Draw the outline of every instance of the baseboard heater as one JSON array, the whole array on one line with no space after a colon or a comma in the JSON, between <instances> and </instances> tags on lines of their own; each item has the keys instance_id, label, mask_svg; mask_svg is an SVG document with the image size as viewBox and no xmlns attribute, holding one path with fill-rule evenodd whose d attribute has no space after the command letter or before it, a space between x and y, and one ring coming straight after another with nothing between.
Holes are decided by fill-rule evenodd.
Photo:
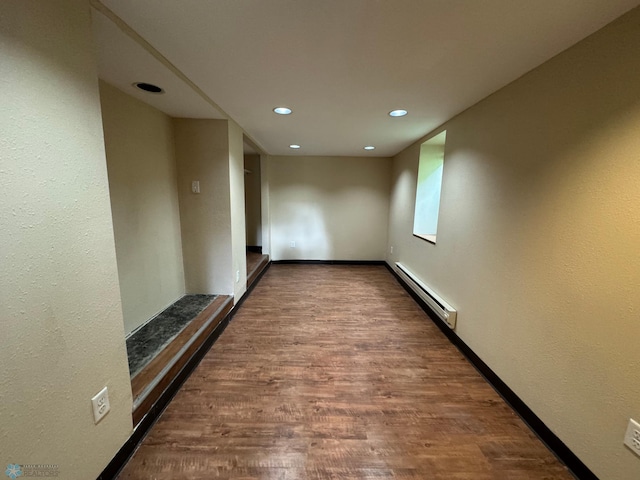
<instances>
[{"instance_id":1,"label":"baseboard heater","mask_svg":"<svg viewBox=\"0 0 640 480\"><path fill-rule=\"evenodd\" d=\"M432 309L434 313L452 329L456 327L457 311L426 285L414 274L399 262L395 263L399 275L416 294Z\"/></svg>"}]
</instances>

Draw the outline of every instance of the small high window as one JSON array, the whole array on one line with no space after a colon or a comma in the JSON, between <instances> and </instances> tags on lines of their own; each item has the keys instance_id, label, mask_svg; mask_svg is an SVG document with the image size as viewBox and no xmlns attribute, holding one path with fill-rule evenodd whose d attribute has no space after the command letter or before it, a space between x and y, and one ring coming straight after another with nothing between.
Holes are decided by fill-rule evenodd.
<instances>
[{"instance_id":1,"label":"small high window","mask_svg":"<svg viewBox=\"0 0 640 480\"><path fill-rule=\"evenodd\" d=\"M446 130L421 144L419 159L413 234L418 237L435 244L436 240L443 172Z\"/></svg>"}]
</instances>

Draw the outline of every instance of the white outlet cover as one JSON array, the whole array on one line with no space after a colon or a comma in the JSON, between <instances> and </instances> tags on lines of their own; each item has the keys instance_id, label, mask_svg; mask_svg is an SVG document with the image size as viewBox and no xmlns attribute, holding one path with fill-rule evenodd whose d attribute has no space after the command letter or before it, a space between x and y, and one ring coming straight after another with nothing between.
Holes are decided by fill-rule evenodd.
<instances>
[{"instance_id":1,"label":"white outlet cover","mask_svg":"<svg viewBox=\"0 0 640 480\"><path fill-rule=\"evenodd\" d=\"M640 424L634 420L630 419L625 436L624 443L627 447L637 455L640 456Z\"/></svg>"},{"instance_id":2,"label":"white outlet cover","mask_svg":"<svg viewBox=\"0 0 640 480\"><path fill-rule=\"evenodd\" d=\"M96 425L110 410L110 405L108 395L108 390L106 385L100 392L91 399L93 408L94 420Z\"/></svg>"}]
</instances>

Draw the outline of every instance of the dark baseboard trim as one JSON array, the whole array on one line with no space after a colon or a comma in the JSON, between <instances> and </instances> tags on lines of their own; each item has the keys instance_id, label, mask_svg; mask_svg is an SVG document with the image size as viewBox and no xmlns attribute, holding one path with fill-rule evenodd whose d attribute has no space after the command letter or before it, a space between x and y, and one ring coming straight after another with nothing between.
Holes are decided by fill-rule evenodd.
<instances>
[{"instance_id":1,"label":"dark baseboard trim","mask_svg":"<svg viewBox=\"0 0 640 480\"><path fill-rule=\"evenodd\" d=\"M274 264L298 264L307 265L311 264L316 265L386 265L386 261L376 260L279 260L271 262Z\"/></svg>"},{"instance_id":2,"label":"dark baseboard trim","mask_svg":"<svg viewBox=\"0 0 640 480\"><path fill-rule=\"evenodd\" d=\"M252 252L262 254L262 246L246 246L246 250L249 252Z\"/></svg>"},{"instance_id":3,"label":"dark baseboard trim","mask_svg":"<svg viewBox=\"0 0 640 480\"><path fill-rule=\"evenodd\" d=\"M540 439L556 456L562 462L568 467L574 476L581 480L598 480L598 478L544 423L488 365L452 330L443 322L439 318L432 310L411 288L387 262L383 263L401 285L421 307L434 323L461 352L496 391L513 409Z\"/></svg>"},{"instance_id":4,"label":"dark baseboard trim","mask_svg":"<svg viewBox=\"0 0 640 480\"><path fill-rule=\"evenodd\" d=\"M270 266L270 261L236 304L216 327L209 336L195 352L149 410L149 411L140 421L129 438L97 478L97 480L114 480L135 452L140 444L178 391L226 328L238 310Z\"/></svg>"}]
</instances>

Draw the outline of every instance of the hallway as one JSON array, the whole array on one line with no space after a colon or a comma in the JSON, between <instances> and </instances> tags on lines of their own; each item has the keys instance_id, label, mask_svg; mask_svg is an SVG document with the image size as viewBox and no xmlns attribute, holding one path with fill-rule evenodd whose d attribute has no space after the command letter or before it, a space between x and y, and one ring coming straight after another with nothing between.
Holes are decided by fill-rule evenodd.
<instances>
[{"instance_id":1,"label":"hallway","mask_svg":"<svg viewBox=\"0 0 640 480\"><path fill-rule=\"evenodd\" d=\"M573 478L453 346L382 266L272 265L229 326L184 385L118 478L125 479L206 479L217 478L272 479L354 479L377 478L434 479L568 479Z\"/></svg>"}]
</instances>

